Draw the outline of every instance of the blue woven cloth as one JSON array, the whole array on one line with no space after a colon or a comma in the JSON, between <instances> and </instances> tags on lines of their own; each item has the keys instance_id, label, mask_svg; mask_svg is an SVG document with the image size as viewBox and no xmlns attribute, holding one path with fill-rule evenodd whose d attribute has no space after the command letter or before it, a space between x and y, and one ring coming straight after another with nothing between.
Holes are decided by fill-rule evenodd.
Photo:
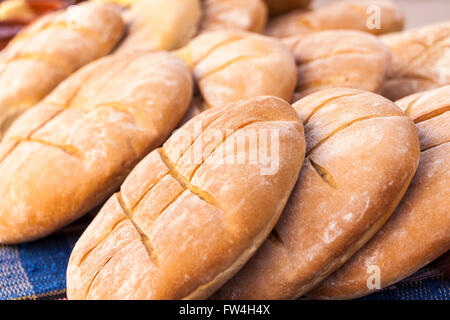
<instances>
[{"instance_id":1,"label":"blue woven cloth","mask_svg":"<svg viewBox=\"0 0 450 320\"><path fill-rule=\"evenodd\" d=\"M52 299L65 298L65 290L66 286L65 279L67 265L72 248L91 218L87 217L51 236L38 241L10 246L0 245L0 299ZM395 285L362 299L368 300L450 300L450 283L439 270L430 265L409 278Z\"/></svg>"}]
</instances>

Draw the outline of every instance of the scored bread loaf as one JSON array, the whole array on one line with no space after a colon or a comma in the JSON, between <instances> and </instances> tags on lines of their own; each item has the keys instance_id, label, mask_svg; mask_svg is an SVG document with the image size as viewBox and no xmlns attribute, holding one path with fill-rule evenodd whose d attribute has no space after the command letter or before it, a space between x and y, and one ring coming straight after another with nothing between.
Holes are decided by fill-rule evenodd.
<instances>
[{"instance_id":1,"label":"scored bread loaf","mask_svg":"<svg viewBox=\"0 0 450 320\"><path fill-rule=\"evenodd\" d=\"M328 299L343 299L356 298L375 292L377 281L371 276L379 276L379 288L383 288L403 279L412 274L450 249L450 92L449 86L409 96L396 103L412 117L418 129L421 147L421 158L417 172L404 198L392 217L378 233L340 269L307 295L313 298Z\"/></svg>"},{"instance_id":2,"label":"scored bread loaf","mask_svg":"<svg viewBox=\"0 0 450 320\"><path fill-rule=\"evenodd\" d=\"M414 123L395 104L380 96L369 92L352 89L334 88L313 93L293 105L304 124L306 143L306 157L299 178L281 217L270 236L240 272L215 294L215 299L291 299L299 297L308 291L349 259L387 220L401 199L415 172L419 158L419 143Z\"/></svg>"},{"instance_id":3,"label":"scored bread loaf","mask_svg":"<svg viewBox=\"0 0 450 320\"><path fill-rule=\"evenodd\" d=\"M280 98L266 96L253 98L206 111L189 121L170 138L165 143L162 148L154 151L141 161L122 184L120 191L111 197L78 241L71 255L67 271L67 293L69 299L199 299L206 298L234 274L246 262L268 235L278 219L294 185L304 157L305 145L302 125L292 107ZM249 160L257 154L266 150L277 164L271 172L260 171L269 163L260 159Z\"/></svg>"},{"instance_id":4,"label":"scored bread loaf","mask_svg":"<svg viewBox=\"0 0 450 320\"><path fill-rule=\"evenodd\" d=\"M298 67L298 77L296 91L294 95L294 101L313 92L330 87L347 87L381 93L391 61L391 55L389 49L379 40L374 36L364 32L348 30L331 30L314 33L305 37L295 37L286 39L296 59Z\"/></svg>"},{"instance_id":5,"label":"scored bread loaf","mask_svg":"<svg viewBox=\"0 0 450 320\"><path fill-rule=\"evenodd\" d=\"M304 36L312 32L335 29L349 29L358 30L371 33L375 35L402 30L404 23L404 16L399 6L392 1L382 0L351 0L349 1L337 1L309 11L305 10L297 10L273 19L268 25L265 31L267 35L277 37Z\"/></svg>"},{"instance_id":6,"label":"scored bread loaf","mask_svg":"<svg viewBox=\"0 0 450 320\"><path fill-rule=\"evenodd\" d=\"M264 0L267 5L269 12L271 16L282 14L290 11L296 9L303 9L308 8L312 1L313 0Z\"/></svg>"},{"instance_id":7,"label":"scored bread loaf","mask_svg":"<svg viewBox=\"0 0 450 320\"><path fill-rule=\"evenodd\" d=\"M291 99L295 86L297 74L294 57L287 46L279 40L243 31L235 30L231 31L219 31L204 33L195 38L185 47L176 52L191 68L202 99L189 112L191 116L199 113L205 109L221 106L250 97L265 95L271 95L279 97L287 101Z\"/></svg>"},{"instance_id":8,"label":"scored bread loaf","mask_svg":"<svg viewBox=\"0 0 450 320\"><path fill-rule=\"evenodd\" d=\"M152 150L161 145L182 118L188 107L192 91L192 76L184 63L169 53L147 53L105 57L82 68L61 84L41 103L32 108L14 123L0 144L0 171L2 175L0 182L0 243L16 243L40 238L67 224L101 203L114 192L136 163Z\"/></svg>"},{"instance_id":9,"label":"scored bread loaf","mask_svg":"<svg viewBox=\"0 0 450 320\"><path fill-rule=\"evenodd\" d=\"M96 59L109 53L119 40L124 30L124 25L120 13L114 5L89 3L70 7L66 10L45 15L18 34L0 54L0 140L10 125L21 113L41 100L63 80L80 67Z\"/></svg>"},{"instance_id":10,"label":"scored bread loaf","mask_svg":"<svg viewBox=\"0 0 450 320\"><path fill-rule=\"evenodd\" d=\"M233 29L244 30L254 32L261 32L265 27L267 19L267 8L263 0L248 0L244 1L240 0L205 0L203 3L203 17L200 29L200 32L219 30L228 30Z\"/></svg>"},{"instance_id":11,"label":"scored bread loaf","mask_svg":"<svg viewBox=\"0 0 450 320\"><path fill-rule=\"evenodd\" d=\"M118 49L118 52L148 51L167 50L172 50L180 48L188 42L196 34L202 15L201 0L140 0L131 6L125 14L128 25L128 33L125 39Z\"/></svg>"},{"instance_id":12,"label":"scored bread loaf","mask_svg":"<svg viewBox=\"0 0 450 320\"><path fill-rule=\"evenodd\" d=\"M394 101L404 97L418 92L435 88L450 84L450 21L423 27L416 30L382 36L381 39L390 49L392 53L392 66L389 72L385 87L383 93L384 96Z\"/></svg>"}]
</instances>

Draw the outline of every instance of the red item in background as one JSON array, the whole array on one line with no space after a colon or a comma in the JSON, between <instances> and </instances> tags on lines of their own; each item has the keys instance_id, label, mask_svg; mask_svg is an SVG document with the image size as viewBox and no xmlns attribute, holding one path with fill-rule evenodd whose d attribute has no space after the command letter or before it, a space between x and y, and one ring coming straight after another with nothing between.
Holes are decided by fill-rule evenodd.
<instances>
[{"instance_id":1,"label":"red item in background","mask_svg":"<svg viewBox=\"0 0 450 320\"><path fill-rule=\"evenodd\" d=\"M34 19L44 14L57 10L63 9L69 6L78 3L84 0L27 0L27 2L32 10L32 11L36 13ZM11 39L24 27L29 23L33 21L31 20L23 21L13 20L9 21L0 21L0 50L4 48Z\"/></svg>"}]
</instances>

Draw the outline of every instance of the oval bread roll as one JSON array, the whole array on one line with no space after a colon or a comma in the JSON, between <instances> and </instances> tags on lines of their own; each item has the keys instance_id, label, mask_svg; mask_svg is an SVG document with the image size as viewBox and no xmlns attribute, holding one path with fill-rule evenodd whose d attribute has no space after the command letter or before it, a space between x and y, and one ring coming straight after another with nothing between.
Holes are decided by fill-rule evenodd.
<instances>
[{"instance_id":1,"label":"oval bread roll","mask_svg":"<svg viewBox=\"0 0 450 320\"><path fill-rule=\"evenodd\" d=\"M272 36L277 37L304 36L312 32L335 29L349 29L358 30L371 33L375 35L402 30L404 23L404 16L398 5L391 1L381 0L376 1L370 0L351 0L349 1L337 1L309 11L299 10L283 15L272 20L267 27L266 34Z\"/></svg>"},{"instance_id":2,"label":"oval bread roll","mask_svg":"<svg viewBox=\"0 0 450 320\"><path fill-rule=\"evenodd\" d=\"M369 289L368 284L375 284L370 277L375 274L368 267L375 266L379 271L381 289L409 276L450 249L450 92L450 85L441 88L409 96L396 103L413 118L419 133L421 148L421 158L417 172L404 198L392 217L380 231L340 269L328 278L317 288L308 294L311 298L330 299L346 299L360 297L377 291L373 287Z\"/></svg>"},{"instance_id":3,"label":"oval bread roll","mask_svg":"<svg viewBox=\"0 0 450 320\"><path fill-rule=\"evenodd\" d=\"M392 34L381 37L381 39L390 49L392 53L392 66L389 72L385 87L383 93L384 96L394 101L404 97L418 92L435 88L450 84L450 22L446 22L420 28L412 31Z\"/></svg>"},{"instance_id":4,"label":"oval bread roll","mask_svg":"<svg viewBox=\"0 0 450 320\"><path fill-rule=\"evenodd\" d=\"M269 13L271 16L282 14L295 9L303 9L309 7L309 6L312 1L313 0L264 0L266 3L268 7Z\"/></svg>"},{"instance_id":5,"label":"oval bread roll","mask_svg":"<svg viewBox=\"0 0 450 320\"><path fill-rule=\"evenodd\" d=\"M185 47L176 53L183 58L193 71L195 80L198 86L203 102L197 104L198 108L190 109L190 114L194 115L205 109L221 106L247 98L264 95L273 95L290 102L294 89L297 75L294 57L287 46L279 40L251 33L237 30L233 31L220 31L204 33L195 38Z\"/></svg>"},{"instance_id":6,"label":"oval bread roll","mask_svg":"<svg viewBox=\"0 0 450 320\"><path fill-rule=\"evenodd\" d=\"M233 29L244 30L254 32L261 32L265 27L267 19L267 8L263 0L248 0L244 1L240 0L205 0L203 3L203 9L204 13L201 25L200 32L219 30L228 30Z\"/></svg>"},{"instance_id":7,"label":"oval bread roll","mask_svg":"<svg viewBox=\"0 0 450 320\"><path fill-rule=\"evenodd\" d=\"M185 45L196 34L202 15L202 9L200 0L140 0L131 6L131 7L126 13L126 19L128 22L128 33L125 39L118 49L118 52L149 51L164 50L172 50L177 49Z\"/></svg>"},{"instance_id":8,"label":"oval bread roll","mask_svg":"<svg viewBox=\"0 0 450 320\"><path fill-rule=\"evenodd\" d=\"M389 100L372 93L353 89L335 88L317 92L298 101L294 106L305 126L306 158L295 188L280 219L271 235L242 270L214 296L218 299L291 299L299 297L308 291L349 259L387 220L401 199L415 172L419 158L419 142L413 121Z\"/></svg>"},{"instance_id":9,"label":"oval bread roll","mask_svg":"<svg viewBox=\"0 0 450 320\"><path fill-rule=\"evenodd\" d=\"M347 87L380 93L382 89L391 61L391 55L389 49L380 41L376 37L364 32L345 30L330 30L311 34L305 38L299 37L290 38L286 40L295 56L298 67L298 78L296 92L294 96L294 101L313 92L330 87Z\"/></svg>"},{"instance_id":10,"label":"oval bread roll","mask_svg":"<svg viewBox=\"0 0 450 320\"><path fill-rule=\"evenodd\" d=\"M273 97L257 97L205 112L190 121L167 140L162 148L154 151L141 161L126 179L119 192L111 197L77 243L71 255L67 272L67 292L70 299L205 299L234 274L253 254L268 235L278 219L293 187L304 157L305 145L302 126L293 108L281 99ZM260 170L267 165L260 159L254 162L249 160L266 146L278 164L273 172L267 174ZM239 139L249 137L247 142L240 144ZM257 140L257 144L251 143L252 137ZM237 158L245 161L235 162ZM198 161L192 160L199 156Z\"/></svg>"},{"instance_id":11,"label":"oval bread roll","mask_svg":"<svg viewBox=\"0 0 450 320\"><path fill-rule=\"evenodd\" d=\"M10 125L18 115L41 100L63 80L80 67L96 59L109 53L119 40L125 27L119 11L113 5L88 3L70 7L64 11L48 14L42 17L18 34L0 54L0 140Z\"/></svg>"},{"instance_id":12,"label":"oval bread roll","mask_svg":"<svg viewBox=\"0 0 450 320\"><path fill-rule=\"evenodd\" d=\"M0 145L0 170L2 177L0 184L0 243L16 243L40 238L69 223L99 204L113 193L138 161L164 141L182 118L188 107L192 91L192 76L183 62L167 53L139 54L105 57L81 69L65 81L37 106L32 108L14 123Z\"/></svg>"}]
</instances>

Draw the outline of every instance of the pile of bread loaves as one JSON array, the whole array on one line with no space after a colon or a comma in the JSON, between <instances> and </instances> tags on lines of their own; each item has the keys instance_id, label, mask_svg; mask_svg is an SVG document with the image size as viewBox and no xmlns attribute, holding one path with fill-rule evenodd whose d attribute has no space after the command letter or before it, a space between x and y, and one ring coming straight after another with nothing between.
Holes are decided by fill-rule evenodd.
<instances>
[{"instance_id":1,"label":"pile of bread loaves","mask_svg":"<svg viewBox=\"0 0 450 320\"><path fill-rule=\"evenodd\" d=\"M404 17L396 3L388 1L335 1L325 6L310 6L310 0L151 0L129 1L85 1L66 9L45 14L20 32L0 54L0 244L13 244L42 238L104 204L75 246L67 270L67 296L72 299L293 299L305 296L315 299L346 299L364 296L405 278L450 249L450 21L403 32Z\"/></svg>"}]
</instances>

